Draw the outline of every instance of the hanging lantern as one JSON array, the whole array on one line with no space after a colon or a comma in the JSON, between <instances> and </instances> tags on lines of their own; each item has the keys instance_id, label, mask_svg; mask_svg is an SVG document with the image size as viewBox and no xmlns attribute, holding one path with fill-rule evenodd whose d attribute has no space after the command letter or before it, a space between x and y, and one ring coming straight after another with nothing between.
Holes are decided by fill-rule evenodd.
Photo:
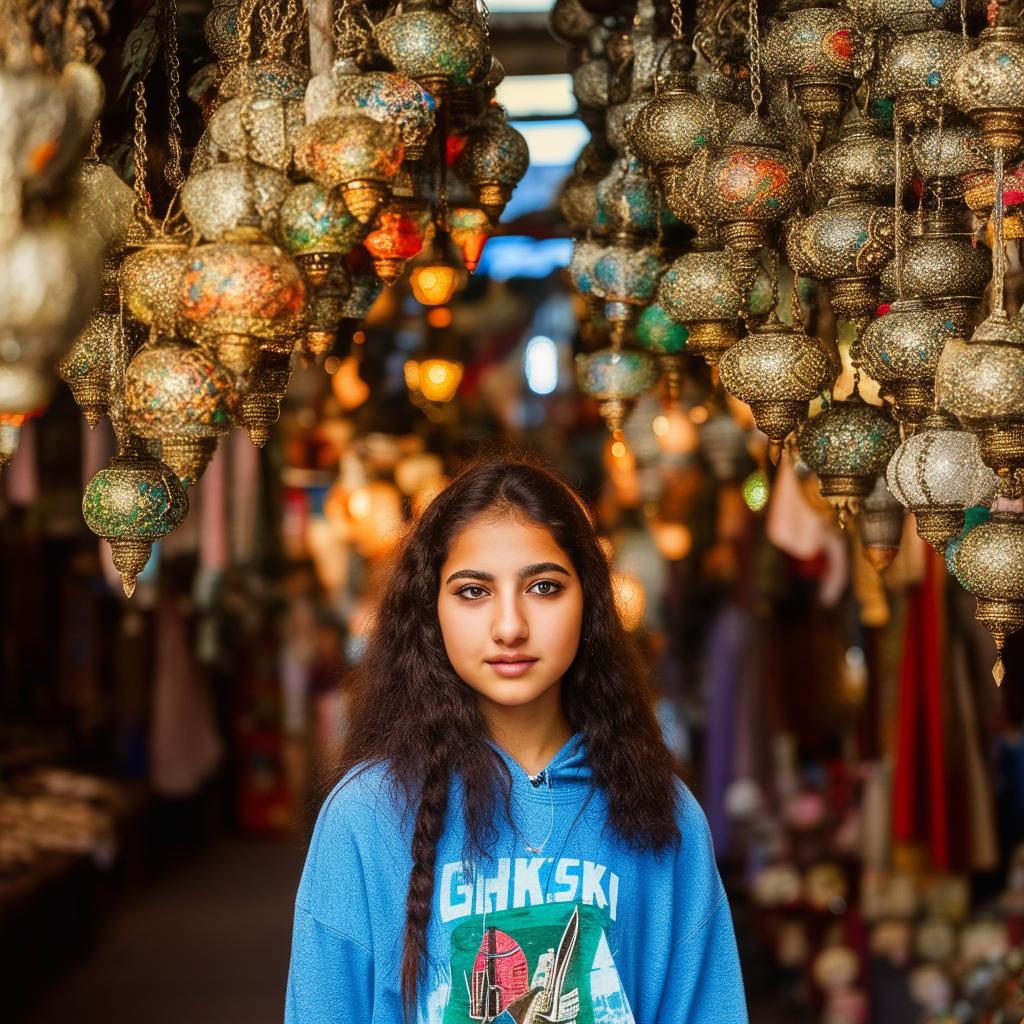
<instances>
[{"instance_id":1,"label":"hanging lantern","mask_svg":"<svg viewBox=\"0 0 1024 1024\"><path fill-rule=\"evenodd\" d=\"M499 116L491 116L479 130L473 132L456 162L456 172L462 181L471 189L481 208L493 222L497 222L509 200L515 187L527 171L529 153L525 137L505 121L503 113Z\"/></svg>"},{"instance_id":2,"label":"hanging lantern","mask_svg":"<svg viewBox=\"0 0 1024 1024\"><path fill-rule=\"evenodd\" d=\"M487 69L489 50L486 32L478 20L460 18L447 10L445 0L403 0L400 11L385 18L376 25L374 34L377 46L398 71L421 84L439 105L449 90L471 84Z\"/></svg>"},{"instance_id":3,"label":"hanging lantern","mask_svg":"<svg viewBox=\"0 0 1024 1024\"><path fill-rule=\"evenodd\" d=\"M311 124L325 116L350 113L362 114L380 123L392 124L398 128L407 160L414 161L422 159L430 135L434 127L436 106L434 98L420 84L403 74L381 70L363 70L349 57L336 61L328 75L316 76L310 82L305 95L306 122Z\"/></svg>"},{"instance_id":4,"label":"hanging lantern","mask_svg":"<svg viewBox=\"0 0 1024 1024\"><path fill-rule=\"evenodd\" d=\"M728 257L721 251L705 250L685 254L674 261L662 275L657 292L659 305L675 320L685 326L688 332L687 351L702 356L713 367L722 355L738 338L739 319L744 308L744 301L737 284Z\"/></svg>"},{"instance_id":5,"label":"hanging lantern","mask_svg":"<svg viewBox=\"0 0 1024 1024\"><path fill-rule=\"evenodd\" d=\"M182 209L195 233L204 241L218 241L229 231L238 227L256 212L263 232L272 235L277 233L278 212L289 189L288 179L282 172L249 160L234 160L214 164L207 169L190 175L182 187L181 196Z\"/></svg>"},{"instance_id":6,"label":"hanging lantern","mask_svg":"<svg viewBox=\"0 0 1024 1024\"><path fill-rule=\"evenodd\" d=\"M895 419L912 429L933 409L936 367L943 350L950 340L963 337L951 315L941 308L930 308L924 301L905 299L894 302L887 313L868 325L860 340L860 351L863 370L879 384L881 396L891 403Z\"/></svg>"},{"instance_id":7,"label":"hanging lantern","mask_svg":"<svg viewBox=\"0 0 1024 1024\"><path fill-rule=\"evenodd\" d=\"M895 174L895 154L893 141L885 137L877 123L857 115L841 125L837 133L836 141L825 148L807 169L807 186L819 203L861 202L878 204L891 201Z\"/></svg>"},{"instance_id":8,"label":"hanging lantern","mask_svg":"<svg viewBox=\"0 0 1024 1024\"><path fill-rule=\"evenodd\" d=\"M114 564L120 575L126 596L132 597L136 578L148 561L154 541L165 536L182 524L188 509L188 500L184 489L173 472L160 461L131 451L113 457L108 467L99 471L86 486L82 505L83 515L90 530L109 542Z\"/></svg>"},{"instance_id":9,"label":"hanging lantern","mask_svg":"<svg viewBox=\"0 0 1024 1024\"><path fill-rule=\"evenodd\" d=\"M639 109L628 125L627 131L633 152L654 171L661 189L668 200L676 183L681 180L681 173L700 149L718 145L742 114L740 108L695 92L689 70L694 58L693 50L684 43L672 41L664 52L656 79L654 97Z\"/></svg>"},{"instance_id":10,"label":"hanging lantern","mask_svg":"<svg viewBox=\"0 0 1024 1024\"><path fill-rule=\"evenodd\" d=\"M819 414L804 422L798 432L798 446L801 459L818 475L821 493L836 510L841 526L859 509L860 501L871 492L878 476L883 474L889 461L899 442L899 433L895 423L881 410L867 404L855 393L850 400L834 402Z\"/></svg>"},{"instance_id":11,"label":"hanging lantern","mask_svg":"<svg viewBox=\"0 0 1024 1024\"><path fill-rule=\"evenodd\" d=\"M238 419L240 425L246 429L253 444L261 449L269 439L272 425L279 419L282 401L286 393L292 374L292 360L290 354L262 351L253 376L252 384L241 400Z\"/></svg>"},{"instance_id":12,"label":"hanging lantern","mask_svg":"<svg viewBox=\"0 0 1024 1024\"><path fill-rule=\"evenodd\" d=\"M582 392L598 401L600 412L611 432L619 431L636 398L653 387L659 377L657 361L648 353L612 348L606 348L590 353L579 353L576 357L576 371L578 384Z\"/></svg>"},{"instance_id":13,"label":"hanging lantern","mask_svg":"<svg viewBox=\"0 0 1024 1024\"><path fill-rule=\"evenodd\" d=\"M237 377L246 377L254 368L261 343L291 345L302 329L307 292L297 265L257 227L240 227L228 232L221 242L203 244L190 250L190 260L180 288L181 324L189 336L212 349L220 363Z\"/></svg>"},{"instance_id":14,"label":"hanging lantern","mask_svg":"<svg viewBox=\"0 0 1024 1024\"><path fill-rule=\"evenodd\" d=\"M419 392L430 402L445 403L453 399L462 380L464 368L462 362L441 358L430 358L422 360L419 364L418 376Z\"/></svg>"},{"instance_id":15,"label":"hanging lantern","mask_svg":"<svg viewBox=\"0 0 1024 1024\"><path fill-rule=\"evenodd\" d=\"M662 267L655 250L645 246L638 246L634 237L624 233L617 233L603 250L594 267L594 293L605 301L605 315L612 327L613 342L621 343L629 326L635 321L641 307L649 303L654 294Z\"/></svg>"},{"instance_id":16,"label":"hanging lantern","mask_svg":"<svg viewBox=\"0 0 1024 1024\"><path fill-rule=\"evenodd\" d=\"M890 492L884 476L879 476L872 491L862 502L859 517L860 537L865 557L877 572L881 572L891 564L898 551L903 531L904 508Z\"/></svg>"},{"instance_id":17,"label":"hanging lantern","mask_svg":"<svg viewBox=\"0 0 1024 1024\"><path fill-rule=\"evenodd\" d=\"M941 307L951 315L959 327L965 327L975 311L991 277L991 255L985 250L972 244L971 235L956 231L953 216L944 211L937 211L927 217L922 232L908 239L903 254L902 282L904 295L926 301L929 305ZM896 265L893 259L882 274L883 290L899 297L899 283Z\"/></svg>"},{"instance_id":18,"label":"hanging lantern","mask_svg":"<svg viewBox=\"0 0 1024 1024\"><path fill-rule=\"evenodd\" d=\"M667 397L673 401L679 398L681 386L682 354L687 342L688 332L685 326L673 320L658 303L654 302L642 312L637 322L636 331L637 339L642 348L657 357L666 387Z\"/></svg>"},{"instance_id":19,"label":"hanging lantern","mask_svg":"<svg viewBox=\"0 0 1024 1024\"><path fill-rule=\"evenodd\" d=\"M52 389L50 379L24 361L11 363L0 360L0 468L7 464L15 453L23 424L29 417L42 411L49 402Z\"/></svg>"},{"instance_id":20,"label":"hanging lantern","mask_svg":"<svg viewBox=\"0 0 1024 1024\"><path fill-rule=\"evenodd\" d=\"M786 230L786 254L794 273L827 283L833 314L854 324L860 333L874 314L878 301L879 276L894 252L894 214L892 209L865 203L833 200L829 205L805 218L794 217Z\"/></svg>"},{"instance_id":21,"label":"hanging lantern","mask_svg":"<svg viewBox=\"0 0 1024 1024\"><path fill-rule=\"evenodd\" d=\"M573 243L573 248L568 268L570 278L577 291L585 298L597 297L594 289L596 284L595 269L598 260L606 249L605 243L588 238L576 238Z\"/></svg>"},{"instance_id":22,"label":"hanging lantern","mask_svg":"<svg viewBox=\"0 0 1024 1024\"><path fill-rule=\"evenodd\" d=\"M810 400L818 396L835 381L839 368L836 360L823 343L779 321L773 310L765 321L723 354L719 366L722 385L729 394L749 404L758 428L769 437L772 462L777 463L784 439L806 418Z\"/></svg>"},{"instance_id":23,"label":"hanging lantern","mask_svg":"<svg viewBox=\"0 0 1024 1024\"><path fill-rule=\"evenodd\" d=\"M119 276L120 293L125 306L134 318L149 328L151 335L164 337L174 335L177 325L181 286L190 253L184 241L178 238L159 233L145 241L141 247L127 255L120 265Z\"/></svg>"},{"instance_id":24,"label":"hanging lantern","mask_svg":"<svg viewBox=\"0 0 1024 1024\"><path fill-rule=\"evenodd\" d=\"M494 231L494 224L484 211L474 206L455 206L448 210L448 228L451 239L460 250L467 270L472 274L477 270L485 244Z\"/></svg>"},{"instance_id":25,"label":"hanging lantern","mask_svg":"<svg viewBox=\"0 0 1024 1024\"><path fill-rule=\"evenodd\" d=\"M931 0L848 0L847 5L855 16L857 25L864 28L886 27L899 35L922 32L950 27L955 14L955 5L943 3L938 5Z\"/></svg>"},{"instance_id":26,"label":"hanging lantern","mask_svg":"<svg viewBox=\"0 0 1024 1024\"><path fill-rule=\"evenodd\" d=\"M302 101L309 79L309 68L278 57L264 56L252 61L233 64L224 76L218 88L220 95L226 99L250 96L259 99L277 99L295 101Z\"/></svg>"},{"instance_id":27,"label":"hanging lantern","mask_svg":"<svg viewBox=\"0 0 1024 1024\"><path fill-rule=\"evenodd\" d=\"M358 323L366 318L383 290L383 283L373 271L368 253L360 245L345 255L345 267L350 281L351 291L341 310L343 318Z\"/></svg>"},{"instance_id":28,"label":"hanging lantern","mask_svg":"<svg viewBox=\"0 0 1024 1024\"><path fill-rule=\"evenodd\" d=\"M369 224L387 197L404 155L400 132L394 124L380 123L364 115L349 114L326 117L305 128L299 136L295 154L296 166L306 175L327 188L339 188L351 213L363 224Z\"/></svg>"},{"instance_id":29,"label":"hanging lantern","mask_svg":"<svg viewBox=\"0 0 1024 1024\"><path fill-rule=\"evenodd\" d=\"M909 144L914 165L928 193L937 200L957 202L964 196L964 178L988 171L991 179L991 167L978 145L978 138L976 130L947 113L941 125L926 125L913 135Z\"/></svg>"},{"instance_id":30,"label":"hanging lantern","mask_svg":"<svg viewBox=\"0 0 1024 1024\"><path fill-rule=\"evenodd\" d=\"M377 217L377 227L364 238L363 244L373 259L374 272L388 285L394 284L402 275L407 261L420 252L431 224L431 211L428 203L416 197L411 177L405 172L400 172L394 183L391 197L379 211Z\"/></svg>"},{"instance_id":31,"label":"hanging lantern","mask_svg":"<svg viewBox=\"0 0 1024 1024\"><path fill-rule=\"evenodd\" d=\"M992 25L981 32L977 47L961 57L952 76L950 98L960 110L969 115L978 126L980 136L989 146L1012 150L1024 143L1024 33L1019 28L1006 25Z\"/></svg>"},{"instance_id":32,"label":"hanging lantern","mask_svg":"<svg viewBox=\"0 0 1024 1024\"><path fill-rule=\"evenodd\" d=\"M1020 629L1024 622L1024 520L1018 515L996 512L986 521L969 530L960 542L952 560L952 569L959 583L977 598L976 618L991 632L996 645L997 659L993 668L993 678L1000 685L1006 672L1001 657L1006 637Z\"/></svg>"},{"instance_id":33,"label":"hanging lantern","mask_svg":"<svg viewBox=\"0 0 1024 1024\"><path fill-rule=\"evenodd\" d=\"M230 426L229 403L233 394L233 380L210 356L197 347L176 340L142 347L127 366L124 385L125 412L129 429L145 441L159 442L162 462L171 468L186 489L195 484L211 458L218 439Z\"/></svg>"},{"instance_id":34,"label":"hanging lantern","mask_svg":"<svg viewBox=\"0 0 1024 1024\"><path fill-rule=\"evenodd\" d=\"M995 496L997 480L992 471L981 461L977 438L961 429L949 414L936 410L927 417L916 432L901 443L890 460L887 472L889 489L902 505L915 514L918 535L944 556L947 544L963 529L966 508L978 505L990 506Z\"/></svg>"},{"instance_id":35,"label":"hanging lantern","mask_svg":"<svg viewBox=\"0 0 1024 1024\"><path fill-rule=\"evenodd\" d=\"M888 51L883 57L876 77L875 94L893 100L896 121L916 124L938 119L945 99L945 89L951 82L958 62L968 48L968 41L958 33L942 30L932 30L895 37Z\"/></svg>"},{"instance_id":36,"label":"hanging lantern","mask_svg":"<svg viewBox=\"0 0 1024 1024\"><path fill-rule=\"evenodd\" d=\"M1011 325L1003 311L999 309L980 324L968 342L952 341L948 343L938 363L936 375L936 394L940 407L955 415L965 428L978 436L982 460L1000 476L1000 494L1009 497L1019 497L1024 489L1024 334L1017 325Z\"/></svg>"},{"instance_id":37,"label":"hanging lantern","mask_svg":"<svg viewBox=\"0 0 1024 1024\"><path fill-rule=\"evenodd\" d=\"M841 119L855 81L853 66L854 44L854 17L843 8L808 7L792 11L768 33L764 41L763 61L770 74L787 80L795 95L798 106L814 142L820 145L828 127Z\"/></svg>"},{"instance_id":38,"label":"hanging lantern","mask_svg":"<svg viewBox=\"0 0 1024 1024\"><path fill-rule=\"evenodd\" d=\"M422 305L431 306L447 305L456 290L464 282L465 272L462 262L455 254L447 237L440 232L436 232L432 249L412 270L410 276L410 283L414 296Z\"/></svg>"},{"instance_id":39,"label":"hanging lantern","mask_svg":"<svg viewBox=\"0 0 1024 1024\"><path fill-rule=\"evenodd\" d=\"M697 203L704 206L707 219L718 226L718 234L727 251L732 255L742 292L748 292L756 272L758 251L767 241L769 226L782 221L797 209L803 197L803 177L799 163L786 149L781 137L770 123L751 115L737 124L718 153L712 157L702 153L691 163L687 172Z\"/></svg>"},{"instance_id":40,"label":"hanging lantern","mask_svg":"<svg viewBox=\"0 0 1024 1024\"><path fill-rule=\"evenodd\" d=\"M284 99L278 97L242 95L225 101L211 115L208 126L209 138L215 148L233 161L249 159L283 173L289 171L304 128L303 108L300 98Z\"/></svg>"},{"instance_id":41,"label":"hanging lantern","mask_svg":"<svg viewBox=\"0 0 1024 1024\"><path fill-rule=\"evenodd\" d=\"M203 24L203 35L208 47L218 60L228 64L239 58L238 19L240 4L237 0L214 0Z\"/></svg>"}]
</instances>

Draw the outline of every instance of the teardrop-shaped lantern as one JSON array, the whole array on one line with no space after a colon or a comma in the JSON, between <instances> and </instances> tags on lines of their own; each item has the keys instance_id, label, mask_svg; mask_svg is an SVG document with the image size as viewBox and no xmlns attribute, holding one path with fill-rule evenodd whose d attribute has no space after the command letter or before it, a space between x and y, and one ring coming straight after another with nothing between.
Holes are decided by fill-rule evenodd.
<instances>
[{"instance_id":1,"label":"teardrop-shaped lantern","mask_svg":"<svg viewBox=\"0 0 1024 1024\"><path fill-rule=\"evenodd\" d=\"M272 426L279 419L282 401L286 393L292 374L292 359L289 354L264 351L254 372L251 386L241 400L238 421L246 429L253 444L261 449L269 439Z\"/></svg>"},{"instance_id":2,"label":"teardrop-shaped lantern","mask_svg":"<svg viewBox=\"0 0 1024 1024\"><path fill-rule=\"evenodd\" d=\"M363 239L363 245L371 255L375 272L388 286L400 278L407 262L421 251L431 224L431 210L429 204L415 195L412 179L407 173L400 172L394 184L391 196L378 213L376 227Z\"/></svg>"},{"instance_id":3,"label":"teardrop-shaped lantern","mask_svg":"<svg viewBox=\"0 0 1024 1024\"><path fill-rule=\"evenodd\" d=\"M581 353L576 356L576 373L580 391L598 401L601 413L609 430L618 432L636 399L654 386L658 378L658 366L654 357L644 352L606 348L590 353Z\"/></svg>"},{"instance_id":4,"label":"teardrop-shaped lantern","mask_svg":"<svg viewBox=\"0 0 1024 1024\"><path fill-rule=\"evenodd\" d=\"M472 191L480 206L494 223L499 219L515 188L526 172L529 159L528 147L524 136L510 125L503 115L496 115L488 118L480 128L472 133L456 162L456 172L460 178Z\"/></svg>"}]
</instances>

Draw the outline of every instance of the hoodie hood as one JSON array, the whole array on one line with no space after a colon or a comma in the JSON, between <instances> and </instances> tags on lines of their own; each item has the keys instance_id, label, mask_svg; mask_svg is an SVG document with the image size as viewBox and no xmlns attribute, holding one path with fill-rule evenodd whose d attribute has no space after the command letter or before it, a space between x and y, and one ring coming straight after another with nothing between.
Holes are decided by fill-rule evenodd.
<instances>
[{"instance_id":1,"label":"hoodie hood","mask_svg":"<svg viewBox=\"0 0 1024 1024\"><path fill-rule=\"evenodd\" d=\"M544 769L532 776L500 745L489 741L509 769L513 782L513 795L529 799L533 796L545 803L552 799L557 803L576 801L591 791L593 783L591 769L587 759L585 743L581 733L575 733L559 750Z\"/></svg>"}]
</instances>

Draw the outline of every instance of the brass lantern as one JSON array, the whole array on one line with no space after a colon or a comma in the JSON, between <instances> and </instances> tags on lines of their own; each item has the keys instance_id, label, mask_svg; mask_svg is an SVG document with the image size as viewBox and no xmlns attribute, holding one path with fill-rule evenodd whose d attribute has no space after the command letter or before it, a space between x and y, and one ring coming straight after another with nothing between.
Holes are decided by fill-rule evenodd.
<instances>
[{"instance_id":1,"label":"brass lantern","mask_svg":"<svg viewBox=\"0 0 1024 1024\"><path fill-rule=\"evenodd\" d=\"M737 123L716 155L698 154L686 172L698 204L704 205L708 221L717 225L720 240L733 257L743 293L748 292L756 272L758 251L766 242L770 225L781 222L797 209L803 197L803 176L800 164L786 148L779 132L767 122L753 115Z\"/></svg>"},{"instance_id":2,"label":"brass lantern","mask_svg":"<svg viewBox=\"0 0 1024 1024\"><path fill-rule=\"evenodd\" d=\"M606 348L589 353L579 353L576 357L576 373L580 390L587 395L598 400L600 411L609 430L619 432L628 413L639 396L653 387L657 381L659 372L655 358L647 353L616 348Z\"/></svg>"},{"instance_id":3,"label":"brass lantern","mask_svg":"<svg viewBox=\"0 0 1024 1024\"><path fill-rule=\"evenodd\" d=\"M391 196L378 212L376 227L363 239L363 244L373 259L374 270L387 286L393 284L401 277L407 261L421 251L431 225L431 210L428 203L416 196L411 177L407 172L400 172L394 183Z\"/></svg>"},{"instance_id":4,"label":"brass lantern","mask_svg":"<svg viewBox=\"0 0 1024 1024\"><path fill-rule=\"evenodd\" d=\"M896 425L884 411L865 403L857 393L850 400L834 402L820 413L805 422L799 429L798 442L800 457L819 478L821 493L837 512L840 524L844 526L849 516L858 511L861 500L871 492L877 477L883 473L899 442L899 432Z\"/></svg>"},{"instance_id":5,"label":"brass lantern","mask_svg":"<svg viewBox=\"0 0 1024 1024\"><path fill-rule=\"evenodd\" d=\"M655 355L660 363L668 398L674 400L678 398L681 390L682 356L688 337L687 328L675 320L655 301L641 313L636 326L636 338L643 349Z\"/></svg>"},{"instance_id":6,"label":"brass lantern","mask_svg":"<svg viewBox=\"0 0 1024 1024\"><path fill-rule=\"evenodd\" d=\"M124 392L125 413L129 429L139 438L160 444L161 459L187 488L196 483L213 454L217 441L230 427L229 403L233 397L233 380L208 354L195 346L174 340L145 346L132 358L125 373Z\"/></svg>"},{"instance_id":7,"label":"brass lantern","mask_svg":"<svg viewBox=\"0 0 1024 1024\"><path fill-rule=\"evenodd\" d=\"M189 250L189 262L179 290L181 326L188 336L211 348L219 362L238 378L246 378L255 366L260 347L268 345L291 347L303 328L306 303L306 288L296 263L273 243L257 226L241 226L227 233L221 241L204 244Z\"/></svg>"},{"instance_id":8,"label":"brass lantern","mask_svg":"<svg viewBox=\"0 0 1024 1024\"><path fill-rule=\"evenodd\" d=\"M306 127L299 135L295 155L296 166L307 176L325 187L340 189L349 210L362 224L369 224L386 198L403 159L404 150L399 129L393 124L382 124L365 115L349 114L325 117Z\"/></svg>"},{"instance_id":9,"label":"brass lantern","mask_svg":"<svg viewBox=\"0 0 1024 1024\"><path fill-rule=\"evenodd\" d=\"M841 119L854 83L854 17L844 8L806 7L793 10L767 34L764 43L763 58L766 67L773 76L786 79L792 88L802 115L814 142L820 145L828 127Z\"/></svg>"},{"instance_id":10,"label":"brass lantern","mask_svg":"<svg viewBox=\"0 0 1024 1024\"><path fill-rule=\"evenodd\" d=\"M527 170L529 155L525 137L509 124L502 113L490 116L479 129L472 133L456 162L456 172L460 178L472 191L480 206L494 223L499 219L516 186Z\"/></svg>"},{"instance_id":11,"label":"brass lantern","mask_svg":"<svg viewBox=\"0 0 1024 1024\"><path fill-rule=\"evenodd\" d=\"M980 149L976 130L947 113L941 125L926 125L911 138L910 147L914 165L927 191L939 201L957 201L964 196L964 178L987 172L991 177L991 164Z\"/></svg>"},{"instance_id":12,"label":"brass lantern","mask_svg":"<svg viewBox=\"0 0 1024 1024\"><path fill-rule=\"evenodd\" d=\"M190 175L182 187L181 196L182 209L196 234L205 241L217 241L256 211L262 231L271 235L276 234L278 211L289 189L288 179L282 172L249 160L233 160L214 164L207 169Z\"/></svg>"},{"instance_id":13,"label":"brass lantern","mask_svg":"<svg viewBox=\"0 0 1024 1024\"><path fill-rule=\"evenodd\" d=\"M145 566L150 556L153 542L165 536L182 524L188 509L188 500L184 489L173 472L160 461L141 454L133 448L112 458L108 467L99 471L85 488L82 506L84 519L92 531L109 542L114 564L120 575L125 594L129 597L134 593L136 578Z\"/></svg>"},{"instance_id":14,"label":"brass lantern","mask_svg":"<svg viewBox=\"0 0 1024 1024\"><path fill-rule=\"evenodd\" d=\"M772 461L777 463L784 439L806 418L810 401L832 385L838 373L837 359L823 343L780 321L772 309L767 319L723 354L719 366L722 385L733 396L750 405L757 427L769 437Z\"/></svg>"},{"instance_id":15,"label":"brass lantern","mask_svg":"<svg viewBox=\"0 0 1024 1024\"><path fill-rule=\"evenodd\" d=\"M1008 497L1019 497L1024 489L1024 334L1017 325L1012 325L1000 309L980 324L968 342L950 341L939 361L936 376L936 395L940 407L955 415L966 428L978 436L982 460L1000 476L1000 493Z\"/></svg>"},{"instance_id":16,"label":"brass lantern","mask_svg":"<svg viewBox=\"0 0 1024 1024\"><path fill-rule=\"evenodd\" d=\"M1001 656L1006 637L1024 627L1024 519L1019 515L997 512L986 521L969 530L960 542L952 559L952 570L959 583L977 598L976 618L987 627L995 640L997 656L992 675L998 685L1002 682L1005 672Z\"/></svg>"},{"instance_id":17,"label":"brass lantern","mask_svg":"<svg viewBox=\"0 0 1024 1024\"><path fill-rule=\"evenodd\" d=\"M903 505L890 493L884 476L879 476L871 493L862 501L859 516L860 537L865 557L877 572L881 572L890 565L898 552L902 536L904 513Z\"/></svg>"},{"instance_id":18,"label":"brass lantern","mask_svg":"<svg viewBox=\"0 0 1024 1024\"><path fill-rule=\"evenodd\" d=\"M269 440L271 428L280 416L281 403L286 393L292 374L292 359L289 353L263 351L253 375L252 384L240 402L238 422L246 429L253 444L261 449Z\"/></svg>"},{"instance_id":19,"label":"brass lantern","mask_svg":"<svg viewBox=\"0 0 1024 1024\"><path fill-rule=\"evenodd\" d=\"M963 529L966 509L979 505L990 505L995 496L997 481L992 471L981 461L977 438L960 429L955 418L937 409L927 417L916 432L901 443L890 460L887 471L889 489L902 505L914 513L918 534L941 554L945 553L947 544Z\"/></svg>"},{"instance_id":20,"label":"brass lantern","mask_svg":"<svg viewBox=\"0 0 1024 1024\"><path fill-rule=\"evenodd\" d=\"M156 232L142 246L126 256L119 269L120 294L126 308L136 320L149 327L151 335L165 337L175 333L179 312L181 285L190 254L185 242L180 238Z\"/></svg>"},{"instance_id":21,"label":"brass lantern","mask_svg":"<svg viewBox=\"0 0 1024 1024\"><path fill-rule=\"evenodd\" d=\"M861 337L860 350L863 370L879 384L881 396L890 402L896 420L913 429L934 407L935 375L939 359L947 343L953 339L963 340L962 330L948 312L940 308L933 308L923 301L905 299L894 302L887 313L869 324Z\"/></svg>"},{"instance_id":22,"label":"brass lantern","mask_svg":"<svg viewBox=\"0 0 1024 1024\"><path fill-rule=\"evenodd\" d=\"M208 127L209 138L216 150L233 160L249 159L284 173L289 172L304 123L301 99L284 99L277 97L242 95L225 101L211 115Z\"/></svg>"},{"instance_id":23,"label":"brass lantern","mask_svg":"<svg viewBox=\"0 0 1024 1024\"><path fill-rule=\"evenodd\" d=\"M740 318L744 310L744 301L736 282L728 256L720 250L704 249L678 257L662 275L658 289L658 302L672 318L686 327L688 332L687 351L701 356L713 367L722 355L738 338Z\"/></svg>"},{"instance_id":24,"label":"brass lantern","mask_svg":"<svg viewBox=\"0 0 1024 1024\"><path fill-rule=\"evenodd\" d=\"M978 126L981 138L991 146L1009 150L1019 147L1024 141L1024 33L1018 28L1005 25L993 25L982 30L977 48L962 56L955 70L950 91L952 100L960 110L969 115Z\"/></svg>"},{"instance_id":25,"label":"brass lantern","mask_svg":"<svg viewBox=\"0 0 1024 1024\"><path fill-rule=\"evenodd\" d=\"M897 36L882 60L876 77L875 94L893 99L896 120L917 123L937 119L958 62L968 48L968 43L959 33L938 29Z\"/></svg>"},{"instance_id":26,"label":"brass lantern","mask_svg":"<svg viewBox=\"0 0 1024 1024\"><path fill-rule=\"evenodd\" d=\"M378 48L397 70L422 85L439 105L450 90L468 85L477 80L487 70L489 50L486 31L478 18L462 18L449 11L445 0L403 0L399 10L377 24L374 33Z\"/></svg>"},{"instance_id":27,"label":"brass lantern","mask_svg":"<svg viewBox=\"0 0 1024 1024\"><path fill-rule=\"evenodd\" d=\"M634 236L625 232L617 232L603 250L594 267L594 293L605 301L605 315L612 327L613 342L621 343L629 326L634 323L642 307L648 304L654 295L662 267L656 252L652 247L640 245Z\"/></svg>"}]
</instances>

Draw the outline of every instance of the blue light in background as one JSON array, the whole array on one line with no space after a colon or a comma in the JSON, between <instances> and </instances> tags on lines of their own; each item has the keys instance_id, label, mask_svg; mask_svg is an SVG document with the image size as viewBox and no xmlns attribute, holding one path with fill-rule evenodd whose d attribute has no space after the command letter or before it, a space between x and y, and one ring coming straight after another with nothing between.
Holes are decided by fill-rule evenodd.
<instances>
[{"instance_id":1,"label":"blue light in background","mask_svg":"<svg viewBox=\"0 0 1024 1024\"><path fill-rule=\"evenodd\" d=\"M503 282L513 277L545 278L556 270L567 266L571 255L572 241L568 238L535 239L524 236L498 236L487 241L477 273Z\"/></svg>"},{"instance_id":2,"label":"blue light in background","mask_svg":"<svg viewBox=\"0 0 1024 1024\"><path fill-rule=\"evenodd\" d=\"M547 336L538 335L531 338L527 344L524 355L524 369L530 390L539 395L548 395L556 389L558 382L558 351L555 342Z\"/></svg>"}]
</instances>

